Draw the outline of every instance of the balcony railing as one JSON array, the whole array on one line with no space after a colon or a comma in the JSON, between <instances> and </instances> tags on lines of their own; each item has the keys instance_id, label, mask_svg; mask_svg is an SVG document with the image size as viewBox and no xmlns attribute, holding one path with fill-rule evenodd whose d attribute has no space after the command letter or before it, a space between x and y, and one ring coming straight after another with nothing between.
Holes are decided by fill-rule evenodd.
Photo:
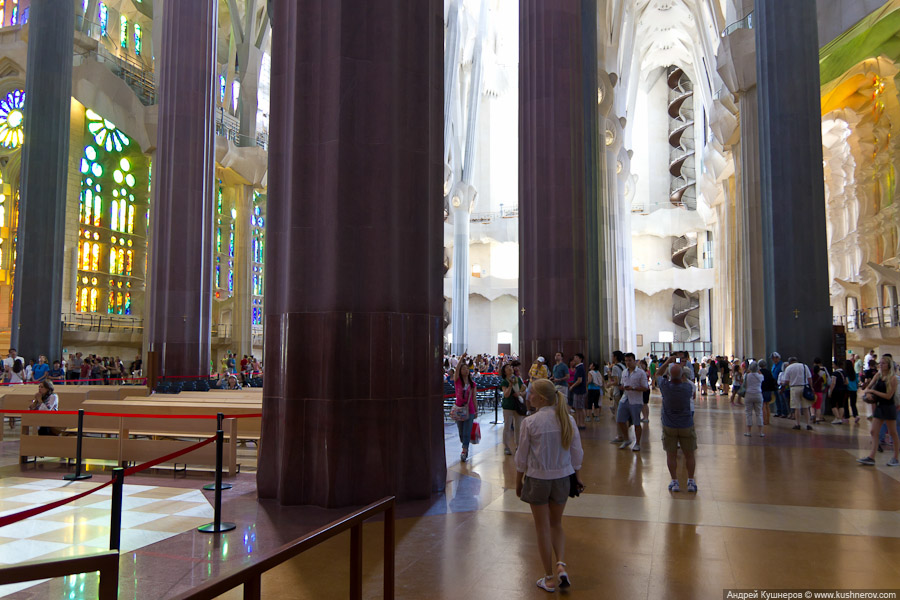
<instances>
[{"instance_id":1,"label":"balcony railing","mask_svg":"<svg viewBox=\"0 0 900 600\"><path fill-rule=\"evenodd\" d=\"M63 330L68 331L81 331L103 333L141 333L143 329L142 318L132 316L74 312L62 314Z\"/></svg>"},{"instance_id":2,"label":"balcony railing","mask_svg":"<svg viewBox=\"0 0 900 600\"><path fill-rule=\"evenodd\" d=\"M726 27L724 31L722 32L721 37L725 37L740 29L747 29L751 30L754 29L754 14L752 10L742 19Z\"/></svg>"},{"instance_id":3,"label":"balcony railing","mask_svg":"<svg viewBox=\"0 0 900 600\"><path fill-rule=\"evenodd\" d=\"M833 321L834 325L842 325L849 331L873 328L878 327L895 327L900 325L900 305L894 305L890 306L881 306L855 310L850 315L840 315L834 316Z\"/></svg>"},{"instance_id":4,"label":"balcony railing","mask_svg":"<svg viewBox=\"0 0 900 600\"><path fill-rule=\"evenodd\" d=\"M252 146L248 142L250 138L240 134L240 122L238 118L228 114L220 107L216 113L215 127L216 135L225 137L233 142L236 146ZM269 137L268 132L258 132L255 139L255 145L267 150L268 149Z\"/></svg>"},{"instance_id":5,"label":"balcony railing","mask_svg":"<svg viewBox=\"0 0 900 600\"><path fill-rule=\"evenodd\" d=\"M471 213L470 218L470 223L485 224L489 224L498 219L513 219L518 218L519 214L518 207L516 206L507 209L503 209L498 212L489 212Z\"/></svg>"}]
</instances>

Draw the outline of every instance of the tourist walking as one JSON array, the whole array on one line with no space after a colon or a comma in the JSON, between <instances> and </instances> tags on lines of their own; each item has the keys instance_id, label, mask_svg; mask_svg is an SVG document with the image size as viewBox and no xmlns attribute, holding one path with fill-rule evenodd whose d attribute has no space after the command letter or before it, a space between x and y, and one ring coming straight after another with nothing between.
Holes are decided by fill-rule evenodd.
<instances>
[{"instance_id":1,"label":"tourist walking","mask_svg":"<svg viewBox=\"0 0 900 600\"><path fill-rule=\"evenodd\" d=\"M457 421L459 436L462 447L460 458L460 462L466 462L468 457L468 451L471 439L472 428L477 412L476 395L477 387L471 375L470 369L465 360L465 353L459 363L459 367L454 373L453 378L455 390L455 406L460 407L468 407L469 419Z\"/></svg>"},{"instance_id":2,"label":"tourist walking","mask_svg":"<svg viewBox=\"0 0 900 600\"><path fill-rule=\"evenodd\" d=\"M603 377L598 367L597 363L591 363L588 372L587 407L588 414L585 421L591 421L592 417L595 422L599 422L602 403L603 387Z\"/></svg>"},{"instance_id":3,"label":"tourist walking","mask_svg":"<svg viewBox=\"0 0 900 600\"><path fill-rule=\"evenodd\" d=\"M643 401L643 392L649 387L646 373L638 367L633 353L626 353L625 358L625 369L620 377L619 388L622 393L617 412L617 424L619 433L620 449L626 449L630 446L635 453L641 450L640 444L642 435L641 416ZM635 433L635 440L633 446L629 439L629 422L633 424Z\"/></svg>"},{"instance_id":4,"label":"tourist walking","mask_svg":"<svg viewBox=\"0 0 900 600\"><path fill-rule=\"evenodd\" d=\"M894 397L897 385L897 375L893 360L886 356L882 356L879 363L879 370L865 391L863 397L864 401L873 405L873 418L871 430L871 448L868 456L858 459L859 463L866 465L876 465L874 458L879 444L879 431L883 425L887 425L887 432L893 440L893 457L888 461L887 466L898 466L898 452L900 452L900 437L897 430L897 408L894 401Z\"/></svg>"},{"instance_id":5,"label":"tourist walking","mask_svg":"<svg viewBox=\"0 0 900 600\"><path fill-rule=\"evenodd\" d=\"M509 362L502 367L501 372L503 378L500 383L503 396L501 405L503 412L504 423L503 434L504 452L507 456L512 454L516 439L521 429L521 424L525 417L527 411L525 403L525 388L523 380L515 374L515 368Z\"/></svg>"},{"instance_id":6,"label":"tourist walking","mask_svg":"<svg viewBox=\"0 0 900 600\"><path fill-rule=\"evenodd\" d=\"M759 429L759 437L765 437L763 413L763 397L762 386L764 381L764 377L760 372L759 363L754 361L750 363L747 373L742 376L745 393L744 398L747 430L744 435L748 437L752 436L752 426L755 421Z\"/></svg>"},{"instance_id":7,"label":"tourist walking","mask_svg":"<svg viewBox=\"0 0 900 600\"><path fill-rule=\"evenodd\" d=\"M565 397L548 380L538 380L529 387L529 401L538 411L524 420L515 459L517 472L516 495L530 505L535 525L539 556L545 573L537 582L537 586L549 592L570 587L571 583L565 560L565 537L562 525L562 518L566 503L574 484L579 493L584 487L578 475L582 466L583 452L580 436L574 420L568 413ZM555 574L552 559L554 553L557 559Z\"/></svg>"},{"instance_id":8,"label":"tourist walking","mask_svg":"<svg viewBox=\"0 0 900 600\"><path fill-rule=\"evenodd\" d=\"M846 378L847 398L847 403L851 412L855 423L859 423L859 414L857 404L857 397L859 381L859 377L854 365L849 359L844 364L844 373ZM848 419L851 415L848 411L847 415Z\"/></svg>"}]
</instances>

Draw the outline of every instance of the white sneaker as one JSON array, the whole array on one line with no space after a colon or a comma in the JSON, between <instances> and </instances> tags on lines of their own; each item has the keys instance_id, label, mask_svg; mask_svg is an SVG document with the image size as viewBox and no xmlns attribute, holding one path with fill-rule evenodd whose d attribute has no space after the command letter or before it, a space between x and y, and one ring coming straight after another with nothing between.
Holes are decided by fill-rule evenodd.
<instances>
[{"instance_id":1,"label":"white sneaker","mask_svg":"<svg viewBox=\"0 0 900 600\"><path fill-rule=\"evenodd\" d=\"M619 449L626 449L630 447L631 446L631 442L629 441L624 441L624 442L620 444Z\"/></svg>"},{"instance_id":2,"label":"white sneaker","mask_svg":"<svg viewBox=\"0 0 900 600\"><path fill-rule=\"evenodd\" d=\"M895 466L900 466L900 460L899 462L896 458L892 458L888 461L887 465L892 467Z\"/></svg>"},{"instance_id":3,"label":"white sneaker","mask_svg":"<svg viewBox=\"0 0 900 600\"><path fill-rule=\"evenodd\" d=\"M697 487L696 482L692 479L688 479L687 486L687 491L690 492L697 492Z\"/></svg>"},{"instance_id":4,"label":"white sneaker","mask_svg":"<svg viewBox=\"0 0 900 600\"><path fill-rule=\"evenodd\" d=\"M680 486L678 481L676 480L672 480L668 486L668 490L671 492L680 492Z\"/></svg>"},{"instance_id":5,"label":"white sneaker","mask_svg":"<svg viewBox=\"0 0 900 600\"><path fill-rule=\"evenodd\" d=\"M641 450L640 445L636 444L634 444L633 448L632 446L632 451L637 452L638 452Z\"/></svg>"},{"instance_id":6,"label":"white sneaker","mask_svg":"<svg viewBox=\"0 0 900 600\"><path fill-rule=\"evenodd\" d=\"M831 424L841 424L844 422L841 420L836 420L838 419L831 421Z\"/></svg>"}]
</instances>

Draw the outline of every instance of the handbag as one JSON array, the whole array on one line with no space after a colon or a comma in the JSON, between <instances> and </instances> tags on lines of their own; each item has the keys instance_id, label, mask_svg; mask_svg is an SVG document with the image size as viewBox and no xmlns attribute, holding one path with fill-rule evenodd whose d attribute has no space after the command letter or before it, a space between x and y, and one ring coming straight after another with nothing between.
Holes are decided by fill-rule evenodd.
<instances>
[{"instance_id":1,"label":"handbag","mask_svg":"<svg viewBox=\"0 0 900 600\"><path fill-rule=\"evenodd\" d=\"M579 484L577 476L574 472L569 477L570 484L569 497L573 498L579 496L584 487Z\"/></svg>"},{"instance_id":2,"label":"handbag","mask_svg":"<svg viewBox=\"0 0 900 600\"><path fill-rule=\"evenodd\" d=\"M455 421L459 421L460 422L468 420L469 416L468 405L454 405L450 411L450 418Z\"/></svg>"},{"instance_id":3,"label":"handbag","mask_svg":"<svg viewBox=\"0 0 900 600\"><path fill-rule=\"evenodd\" d=\"M481 439L481 431L480 426L478 422L473 422L470 440L471 444L476 444L480 443Z\"/></svg>"},{"instance_id":4,"label":"handbag","mask_svg":"<svg viewBox=\"0 0 900 600\"><path fill-rule=\"evenodd\" d=\"M518 415L522 416L526 416L528 412L527 406L526 406L524 401L521 397L517 397L515 404L515 411Z\"/></svg>"},{"instance_id":5,"label":"handbag","mask_svg":"<svg viewBox=\"0 0 900 600\"><path fill-rule=\"evenodd\" d=\"M737 394L741 397L745 397L746 393L746 383L747 382L743 381L740 386L737 392Z\"/></svg>"},{"instance_id":6,"label":"handbag","mask_svg":"<svg viewBox=\"0 0 900 600\"><path fill-rule=\"evenodd\" d=\"M813 403L816 399L815 394L812 389L808 383L804 385L802 395L803 399Z\"/></svg>"}]
</instances>

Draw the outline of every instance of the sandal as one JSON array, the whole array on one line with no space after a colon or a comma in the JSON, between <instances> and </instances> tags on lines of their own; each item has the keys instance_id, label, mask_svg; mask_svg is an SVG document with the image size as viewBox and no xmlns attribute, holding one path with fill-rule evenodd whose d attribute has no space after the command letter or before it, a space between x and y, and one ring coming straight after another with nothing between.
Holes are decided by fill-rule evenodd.
<instances>
[{"instance_id":1,"label":"sandal","mask_svg":"<svg viewBox=\"0 0 900 600\"><path fill-rule=\"evenodd\" d=\"M566 563L562 562L557 562L557 567L563 567L561 570L558 568L559 588L566 588L570 587L571 583L567 572L566 571Z\"/></svg>"},{"instance_id":2,"label":"sandal","mask_svg":"<svg viewBox=\"0 0 900 600\"><path fill-rule=\"evenodd\" d=\"M539 579L536 583L538 587L548 592L552 593L556 591L556 586L548 586L547 583L548 580L552 581L553 577L552 575L548 575Z\"/></svg>"}]
</instances>

